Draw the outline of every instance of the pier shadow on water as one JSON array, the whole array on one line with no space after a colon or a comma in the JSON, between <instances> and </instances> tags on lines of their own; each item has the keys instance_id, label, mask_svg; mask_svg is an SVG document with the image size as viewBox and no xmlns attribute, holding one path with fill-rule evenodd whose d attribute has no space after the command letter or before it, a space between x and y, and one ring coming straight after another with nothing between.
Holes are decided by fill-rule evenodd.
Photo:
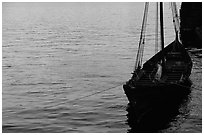
<instances>
[{"instance_id":1,"label":"pier shadow on water","mask_svg":"<svg viewBox=\"0 0 204 135\"><path fill-rule=\"evenodd\" d=\"M171 122L179 121L179 117L177 116L184 117L186 116L184 115L188 115L188 103L190 99L190 91L183 95L177 96L170 98L154 99L143 99L139 101L134 105L133 105L129 103L126 110L128 112L127 115L127 122L130 128L127 132L132 133L155 133L168 132L168 129L172 128Z\"/></svg>"}]
</instances>

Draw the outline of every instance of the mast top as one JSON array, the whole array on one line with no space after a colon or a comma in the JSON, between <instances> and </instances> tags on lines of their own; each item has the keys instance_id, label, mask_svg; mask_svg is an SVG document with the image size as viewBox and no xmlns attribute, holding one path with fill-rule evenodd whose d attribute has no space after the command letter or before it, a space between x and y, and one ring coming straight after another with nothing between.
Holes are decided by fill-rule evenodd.
<instances>
[{"instance_id":1,"label":"mast top","mask_svg":"<svg viewBox=\"0 0 204 135\"><path fill-rule=\"evenodd\" d=\"M163 24L164 26L163 21L163 2L160 2L160 23L161 37L161 43L162 51L164 48L164 33Z\"/></svg>"}]
</instances>

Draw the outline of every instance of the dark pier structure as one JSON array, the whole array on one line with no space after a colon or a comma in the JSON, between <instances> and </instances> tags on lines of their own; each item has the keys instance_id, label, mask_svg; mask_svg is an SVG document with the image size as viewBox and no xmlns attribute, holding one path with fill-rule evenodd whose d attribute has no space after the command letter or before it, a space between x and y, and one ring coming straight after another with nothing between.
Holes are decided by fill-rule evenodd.
<instances>
[{"instance_id":1,"label":"dark pier structure","mask_svg":"<svg viewBox=\"0 0 204 135\"><path fill-rule=\"evenodd\" d=\"M202 48L202 2L182 2L180 12L180 21L181 19L180 28L180 38L185 47L190 48Z\"/></svg>"}]
</instances>

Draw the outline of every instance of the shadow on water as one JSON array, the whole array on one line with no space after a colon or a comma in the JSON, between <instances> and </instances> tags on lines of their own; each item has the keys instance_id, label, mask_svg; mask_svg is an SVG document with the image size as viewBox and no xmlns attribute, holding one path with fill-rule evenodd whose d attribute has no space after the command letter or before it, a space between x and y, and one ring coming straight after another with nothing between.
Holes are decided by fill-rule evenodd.
<instances>
[{"instance_id":1,"label":"shadow on water","mask_svg":"<svg viewBox=\"0 0 204 135\"><path fill-rule=\"evenodd\" d=\"M183 116L188 114L188 108L187 106L190 99L190 91L184 95L176 96L171 98L155 99L144 99L140 101L139 101L134 105L128 104L127 109L126 109L128 113L127 116L127 122L130 128L127 132L132 133L153 133L164 132L161 130L165 130L171 127L170 123L178 119L177 116L179 115L183 115Z\"/></svg>"}]
</instances>

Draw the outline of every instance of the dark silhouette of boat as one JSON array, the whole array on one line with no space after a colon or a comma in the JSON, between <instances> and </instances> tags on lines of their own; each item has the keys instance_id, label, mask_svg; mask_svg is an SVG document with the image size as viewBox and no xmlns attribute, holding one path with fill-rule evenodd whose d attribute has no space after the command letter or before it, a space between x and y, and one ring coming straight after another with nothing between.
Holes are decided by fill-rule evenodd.
<instances>
[{"instance_id":1,"label":"dark silhouette of boat","mask_svg":"<svg viewBox=\"0 0 204 135\"><path fill-rule=\"evenodd\" d=\"M128 129L128 132L133 133L137 132L144 133L173 132L175 131L168 131L173 127L178 125L184 119L179 119L185 117L189 114L190 109L188 107L188 103L190 102L190 98L189 93L186 93L182 95L182 96L174 98L173 100L167 100L169 99L163 100L145 100L145 99L141 102L137 103L134 107L132 104L128 104L126 111L127 111L127 124L129 125L130 129Z\"/></svg>"},{"instance_id":2,"label":"dark silhouette of boat","mask_svg":"<svg viewBox=\"0 0 204 135\"><path fill-rule=\"evenodd\" d=\"M131 105L132 104L136 104L141 101L144 101L144 99L149 100L153 99L154 101L164 99L174 100L175 97L178 98L184 94L189 92L191 86L191 82L189 78L191 72L192 66L192 62L190 57L188 53L178 39L179 27L177 15L177 10L174 3L172 3L172 10L176 36L175 40L164 48L164 43L163 20L163 6L161 1L160 4L160 15L161 47L162 49L151 58L142 65L141 59L142 60L144 45L144 31L146 23L145 23L147 16L148 3L146 3L145 7L143 23L142 27L139 47L134 71L132 76L130 80L126 82L123 86L126 95Z\"/></svg>"}]
</instances>

